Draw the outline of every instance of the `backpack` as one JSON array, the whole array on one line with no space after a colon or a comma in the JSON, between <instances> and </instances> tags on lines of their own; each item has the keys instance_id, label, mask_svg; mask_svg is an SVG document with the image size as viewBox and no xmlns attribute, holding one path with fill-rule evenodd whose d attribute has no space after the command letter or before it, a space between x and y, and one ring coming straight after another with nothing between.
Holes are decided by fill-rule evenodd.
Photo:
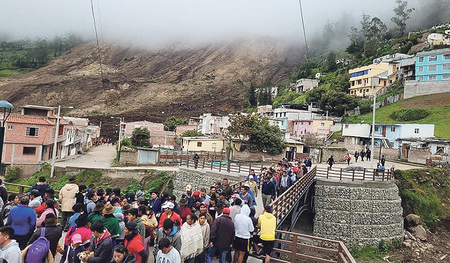
<instances>
[{"instance_id":1,"label":"backpack","mask_svg":"<svg viewBox=\"0 0 450 263\"><path fill-rule=\"evenodd\" d=\"M45 237L45 227L42 227L40 237L31 244L26 255L25 262L26 263L43 263L45 260L48 254L50 247L50 243Z\"/></svg>"}]
</instances>

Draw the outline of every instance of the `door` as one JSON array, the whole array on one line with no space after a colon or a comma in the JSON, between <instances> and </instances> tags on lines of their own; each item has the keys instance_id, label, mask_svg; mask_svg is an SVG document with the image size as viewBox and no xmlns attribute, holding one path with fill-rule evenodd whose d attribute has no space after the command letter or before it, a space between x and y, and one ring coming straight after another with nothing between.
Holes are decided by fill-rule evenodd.
<instances>
[{"instance_id":1,"label":"door","mask_svg":"<svg viewBox=\"0 0 450 263\"><path fill-rule=\"evenodd\" d=\"M151 151L139 150L139 164L156 164L156 158L157 152L155 151Z\"/></svg>"}]
</instances>

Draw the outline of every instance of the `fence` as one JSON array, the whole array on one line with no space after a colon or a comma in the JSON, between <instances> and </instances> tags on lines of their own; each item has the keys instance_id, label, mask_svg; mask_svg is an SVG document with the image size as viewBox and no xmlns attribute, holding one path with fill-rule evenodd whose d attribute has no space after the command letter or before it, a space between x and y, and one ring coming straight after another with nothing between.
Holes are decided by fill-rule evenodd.
<instances>
[{"instance_id":1,"label":"fence","mask_svg":"<svg viewBox=\"0 0 450 263\"><path fill-rule=\"evenodd\" d=\"M279 225L283 221L283 217L289 215L290 211L295 207L295 203L299 201L299 199L307 190L312 183L316 174L316 167L315 167L302 177L297 180L294 185L293 185L276 199L271 203L273 215L278 219Z\"/></svg>"},{"instance_id":2,"label":"fence","mask_svg":"<svg viewBox=\"0 0 450 263\"><path fill-rule=\"evenodd\" d=\"M279 230L276 230L277 239L275 240L276 244L274 250L278 257L271 257L271 262L284 263L293 263L298 262L299 259L307 261L305 262L336 263L356 263L356 262L343 242L296 233Z\"/></svg>"},{"instance_id":3,"label":"fence","mask_svg":"<svg viewBox=\"0 0 450 263\"><path fill-rule=\"evenodd\" d=\"M394 171L393 169L385 170L372 169L354 170L346 170L345 168L335 169L330 169L329 167L326 169L317 169L317 176L328 179L349 180L353 181L358 180L388 181L393 179Z\"/></svg>"}]
</instances>

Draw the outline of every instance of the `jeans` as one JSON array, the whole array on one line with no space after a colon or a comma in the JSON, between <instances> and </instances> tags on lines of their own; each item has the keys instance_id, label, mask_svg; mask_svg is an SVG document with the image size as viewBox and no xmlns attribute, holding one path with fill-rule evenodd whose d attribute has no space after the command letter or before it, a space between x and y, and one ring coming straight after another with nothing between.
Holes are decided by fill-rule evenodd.
<instances>
[{"instance_id":1,"label":"jeans","mask_svg":"<svg viewBox=\"0 0 450 263\"><path fill-rule=\"evenodd\" d=\"M68 231L68 219L75 213L73 212L68 212L64 211L63 210L61 219L60 224L60 226L63 231Z\"/></svg>"},{"instance_id":2,"label":"jeans","mask_svg":"<svg viewBox=\"0 0 450 263\"><path fill-rule=\"evenodd\" d=\"M13 238L15 239L19 246L20 250L24 250L26 248L27 244L31 237L33 232L30 233L26 235L14 235Z\"/></svg>"},{"instance_id":3,"label":"jeans","mask_svg":"<svg viewBox=\"0 0 450 263\"><path fill-rule=\"evenodd\" d=\"M264 206L269 205L270 205L272 196L270 195L262 194L262 201Z\"/></svg>"},{"instance_id":4,"label":"jeans","mask_svg":"<svg viewBox=\"0 0 450 263\"><path fill-rule=\"evenodd\" d=\"M218 248L214 247L210 247L208 250L206 258L206 263L212 263L212 260L217 249ZM219 263L224 263L226 262L227 252L228 254L228 249L218 249L219 250L219 254L220 258L219 259Z\"/></svg>"}]
</instances>

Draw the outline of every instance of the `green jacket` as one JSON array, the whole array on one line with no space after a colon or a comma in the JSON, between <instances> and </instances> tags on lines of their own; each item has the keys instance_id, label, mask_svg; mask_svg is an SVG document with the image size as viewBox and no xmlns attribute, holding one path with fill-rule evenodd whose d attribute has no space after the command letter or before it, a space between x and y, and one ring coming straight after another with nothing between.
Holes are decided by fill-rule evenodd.
<instances>
[{"instance_id":1,"label":"green jacket","mask_svg":"<svg viewBox=\"0 0 450 263\"><path fill-rule=\"evenodd\" d=\"M98 214L94 214L92 213L88 215L88 219L90 223L91 221L91 225L92 224L102 219L102 216Z\"/></svg>"},{"instance_id":2,"label":"green jacket","mask_svg":"<svg viewBox=\"0 0 450 263\"><path fill-rule=\"evenodd\" d=\"M111 214L112 215L106 215L101 219L105 228L108 229L108 230L113 238L119 236L121 232L119 225L119 221L118 220L115 216Z\"/></svg>"},{"instance_id":3,"label":"green jacket","mask_svg":"<svg viewBox=\"0 0 450 263\"><path fill-rule=\"evenodd\" d=\"M145 236L146 238L145 231L146 233L145 228L145 226L140 217L138 217L135 222L137 223L137 229L141 236L142 236L143 242L144 244L145 242Z\"/></svg>"}]
</instances>

